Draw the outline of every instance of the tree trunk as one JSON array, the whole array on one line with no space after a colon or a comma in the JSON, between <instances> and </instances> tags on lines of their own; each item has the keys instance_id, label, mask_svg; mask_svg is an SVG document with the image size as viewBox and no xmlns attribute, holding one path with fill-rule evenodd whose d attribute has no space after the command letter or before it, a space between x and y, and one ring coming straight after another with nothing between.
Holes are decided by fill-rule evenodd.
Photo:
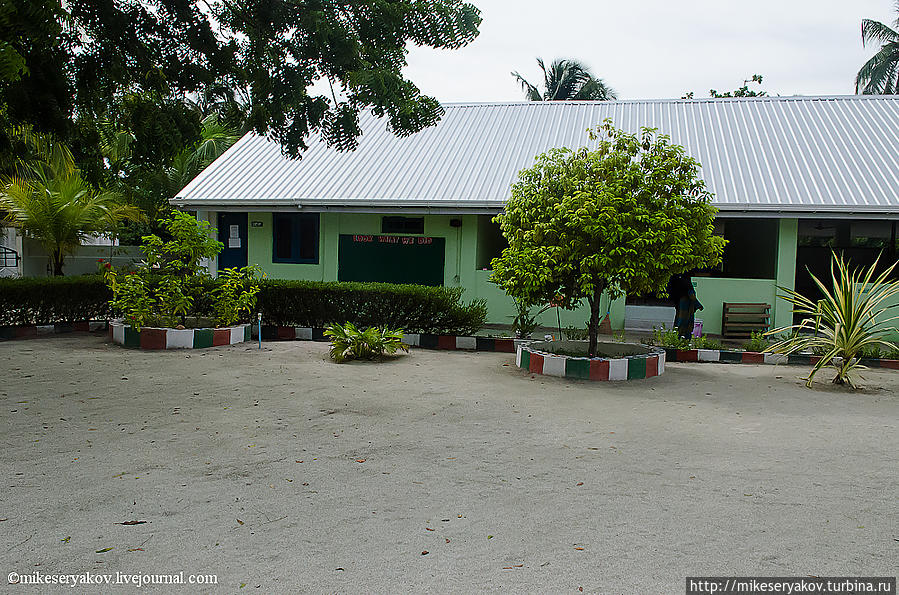
<instances>
[{"instance_id":1,"label":"tree trunk","mask_svg":"<svg viewBox=\"0 0 899 595\"><path fill-rule=\"evenodd\" d=\"M590 308L590 316L588 324L589 339L588 348L588 357L595 357L598 338L599 316L599 309L600 301L597 296L587 297Z\"/></svg>"},{"instance_id":2,"label":"tree trunk","mask_svg":"<svg viewBox=\"0 0 899 595\"><path fill-rule=\"evenodd\" d=\"M600 313L601 297L606 285L605 281L594 279L593 285L595 289L593 296L588 296L587 298L590 308L590 317L588 325L589 338L588 349L588 357L595 357L597 348L600 319Z\"/></svg>"},{"instance_id":3,"label":"tree trunk","mask_svg":"<svg viewBox=\"0 0 899 595\"><path fill-rule=\"evenodd\" d=\"M53 272L54 276L63 276L63 271L64 257L63 253L61 249L55 249L52 254Z\"/></svg>"}]
</instances>

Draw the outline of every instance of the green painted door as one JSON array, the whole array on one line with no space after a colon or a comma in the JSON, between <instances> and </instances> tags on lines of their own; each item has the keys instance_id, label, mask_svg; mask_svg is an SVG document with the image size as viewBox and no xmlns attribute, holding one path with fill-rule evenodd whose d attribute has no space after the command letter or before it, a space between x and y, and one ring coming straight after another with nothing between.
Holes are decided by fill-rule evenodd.
<instances>
[{"instance_id":1,"label":"green painted door","mask_svg":"<svg viewBox=\"0 0 899 595\"><path fill-rule=\"evenodd\" d=\"M408 283L435 286L443 286L445 258L445 238L435 238L419 236L348 235L341 234L339 238L338 253L338 281L356 281L402 283Z\"/></svg>"}]
</instances>

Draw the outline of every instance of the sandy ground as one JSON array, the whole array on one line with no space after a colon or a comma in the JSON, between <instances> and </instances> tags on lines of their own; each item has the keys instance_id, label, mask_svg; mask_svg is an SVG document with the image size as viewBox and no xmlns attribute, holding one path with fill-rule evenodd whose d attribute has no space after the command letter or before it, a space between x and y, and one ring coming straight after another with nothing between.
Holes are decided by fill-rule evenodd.
<instances>
[{"instance_id":1,"label":"sandy ground","mask_svg":"<svg viewBox=\"0 0 899 595\"><path fill-rule=\"evenodd\" d=\"M328 361L325 343L268 343L262 352L245 345L192 352L138 352L107 344L103 338L83 335L0 343L2 442L0 457L0 565L4 573L198 573L218 575L218 591L239 593L469 591L644 593L683 592L686 575L895 575L899 560L899 372L871 371L866 391L805 390L796 367L671 364L663 377L625 383L575 382L530 375L515 369L512 354L416 351L392 362L336 365ZM93 588L67 592L135 592L134 587ZM3 577L0 591L21 592Z\"/></svg>"}]
</instances>

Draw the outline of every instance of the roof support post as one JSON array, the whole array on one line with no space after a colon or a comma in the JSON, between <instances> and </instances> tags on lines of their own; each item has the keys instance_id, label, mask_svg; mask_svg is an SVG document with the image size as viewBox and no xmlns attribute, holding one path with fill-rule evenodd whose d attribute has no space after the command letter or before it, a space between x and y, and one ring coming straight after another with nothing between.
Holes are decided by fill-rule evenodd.
<instances>
[{"instance_id":1,"label":"roof support post","mask_svg":"<svg viewBox=\"0 0 899 595\"><path fill-rule=\"evenodd\" d=\"M776 270L776 286L795 290L796 269L798 246L798 219L779 218ZM780 298L775 298L773 317L773 324L774 328L784 327L792 324L792 304ZM782 293L778 289L777 294Z\"/></svg>"}]
</instances>

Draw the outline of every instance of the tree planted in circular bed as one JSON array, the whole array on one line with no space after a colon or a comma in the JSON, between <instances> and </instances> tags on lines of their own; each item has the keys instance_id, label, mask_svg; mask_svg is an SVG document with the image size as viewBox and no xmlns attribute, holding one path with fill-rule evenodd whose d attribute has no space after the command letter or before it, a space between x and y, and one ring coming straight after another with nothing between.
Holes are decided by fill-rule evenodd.
<instances>
[{"instance_id":1,"label":"tree planted in circular bed","mask_svg":"<svg viewBox=\"0 0 899 595\"><path fill-rule=\"evenodd\" d=\"M255 305L259 288L257 279L258 267L228 268L214 280L205 270L202 261L216 256L224 245L211 237L213 230L209 223L200 221L185 212L174 212L170 217L159 220L160 226L167 231L172 239L164 240L155 234L143 236L141 248L146 258L136 271L124 272L116 271L109 263L105 265L104 277L113 294L110 303L114 312L122 315L123 321L139 331L142 326L195 328L210 326L224 327L246 322Z\"/></svg>"},{"instance_id":2,"label":"tree planted in circular bed","mask_svg":"<svg viewBox=\"0 0 899 595\"><path fill-rule=\"evenodd\" d=\"M670 276L719 263L726 240L713 234L713 221L717 210L711 204L711 196L699 174L700 164L654 129L644 128L634 135L615 128L609 119L589 133L596 148L553 149L536 157L536 165L520 172L504 212L495 218L509 244L500 257L492 260L492 280L526 308L552 302L571 310L585 298L590 306L588 355L595 356L600 318L600 298L605 291L612 298L627 294L651 294L664 292Z\"/></svg>"}]
</instances>

